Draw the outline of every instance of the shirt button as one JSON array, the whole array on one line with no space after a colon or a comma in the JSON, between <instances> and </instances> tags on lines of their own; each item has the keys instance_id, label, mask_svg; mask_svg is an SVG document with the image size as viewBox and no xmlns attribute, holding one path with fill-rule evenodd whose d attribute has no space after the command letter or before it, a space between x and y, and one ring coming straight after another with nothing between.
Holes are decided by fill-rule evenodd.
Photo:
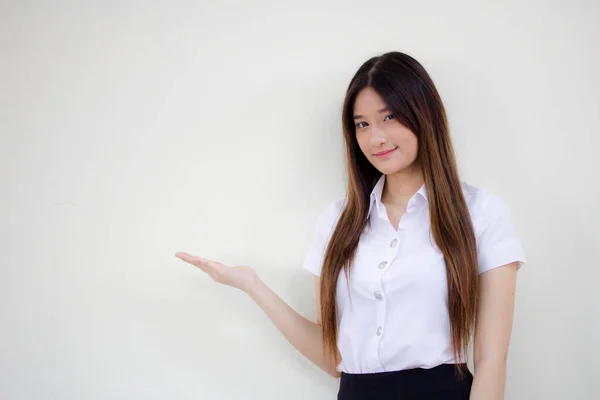
<instances>
[{"instance_id":1,"label":"shirt button","mask_svg":"<svg viewBox=\"0 0 600 400\"><path fill-rule=\"evenodd\" d=\"M382 261L378 266L379 269L384 269L386 267L387 263L387 261Z\"/></svg>"},{"instance_id":2,"label":"shirt button","mask_svg":"<svg viewBox=\"0 0 600 400\"><path fill-rule=\"evenodd\" d=\"M377 336L380 336L382 333L382 328L380 325L377 329Z\"/></svg>"},{"instance_id":3,"label":"shirt button","mask_svg":"<svg viewBox=\"0 0 600 400\"><path fill-rule=\"evenodd\" d=\"M380 301L383 300L383 297L380 292L376 291L375 293L374 291L374 298Z\"/></svg>"},{"instance_id":4,"label":"shirt button","mask_svg":"<svg viewBox=\"0 0 600 400\"><path fill-rule=\"evenodd\" d=\"M398 242L398 240L399 239L395 238L390 242L390 247L392 247L392 248L396 246Z\"/></svg>"}]
</instances>

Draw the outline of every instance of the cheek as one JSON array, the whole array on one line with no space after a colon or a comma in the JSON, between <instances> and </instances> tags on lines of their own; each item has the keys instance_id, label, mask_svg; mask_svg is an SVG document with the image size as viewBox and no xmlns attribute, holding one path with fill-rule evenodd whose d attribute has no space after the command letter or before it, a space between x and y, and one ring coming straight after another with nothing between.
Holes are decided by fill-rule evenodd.
<instances>
[{"instance_id":1,"label":"cheek","mask_svg":"<svg viewBox=\"0 0 600 400\"><path fill-rule=\"evenodd\" d=\"M417 139L413 136L409 141L409 146L411 154L415 155L415 157L418 153L418 143Z\"/></svg>"},{"instance_id":2,"label":"cheek","mask_svg":"<svg viewBox=\"0 0 600 400\"><path fill-rule=\"evenodd\" d=\"M360 149L363 153L364 154L366 154L368 150L369 146L368 137L365 135L358 134L356 137L357 142Z\"/></svg>"},{"instance_id":3,"label":"cheek","mask_svg":"<svg viewBox=\"0 0 600 400\"><path fill-rule=\"evenodd\" d=\"M418 141L415 135L411 133L408 135L403 135L403 136L399 145L405 154L410 155L416 155L418 152Z\"/></svg>"}]
</instances>

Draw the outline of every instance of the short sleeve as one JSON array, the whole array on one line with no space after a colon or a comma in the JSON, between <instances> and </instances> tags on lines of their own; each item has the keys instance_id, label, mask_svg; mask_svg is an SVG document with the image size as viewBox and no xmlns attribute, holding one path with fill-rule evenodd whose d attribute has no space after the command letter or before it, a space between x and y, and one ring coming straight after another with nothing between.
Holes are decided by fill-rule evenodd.
<instances>
[{"instance_id":1,"label":"short sleeve","mask_svg":"<svg viewBox=\"0 0 600 400\"><path fill-rule=\"evenodd\" d=\"M341 212L343 199L338 199L328 205L319 215L307 250L302 265L303 268L318 276L320 276L326 248Z\"/></svg>"},{"instance_id":2,"label":"short sleeve","mask_svg":"<svg viewBox=\"0 0 600 400\"><path fill-rule=\"evenodd\" d=\"M516 261L518 271L526 261L524 252L519 239L517 236L513 225L512 216L506 204L498 196L486 191L482 191L480 195L482 196L481 203L480 215L478 219L480 226L476 229L479 272L480 274L487 271Z\"/></svg>"}]
</instances>

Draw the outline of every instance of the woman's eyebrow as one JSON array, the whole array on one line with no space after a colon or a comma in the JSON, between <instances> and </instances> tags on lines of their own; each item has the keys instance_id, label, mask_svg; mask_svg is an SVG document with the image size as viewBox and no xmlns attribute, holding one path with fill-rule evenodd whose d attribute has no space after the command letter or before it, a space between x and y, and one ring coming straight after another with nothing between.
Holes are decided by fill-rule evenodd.
<instances>
[{"instance_id":1,"label":"woman's eyebrow","mask_svg":"<svg viewBox=\"0 0 600 400\"><path fill-rule=\"evenodd\" d=\"M378 111L380 113L387 112L385 111L390 111L389 107L386 107ZM353 119L359 119L364 117L361 115L355 115L354 114Z\"/></svg>"}]
</instances>

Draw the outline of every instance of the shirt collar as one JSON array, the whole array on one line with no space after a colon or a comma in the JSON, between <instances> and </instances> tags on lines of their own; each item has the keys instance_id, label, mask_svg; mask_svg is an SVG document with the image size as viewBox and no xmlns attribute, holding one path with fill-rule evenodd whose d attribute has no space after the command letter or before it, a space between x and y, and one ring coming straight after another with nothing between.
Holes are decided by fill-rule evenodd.
<instances>
[{"instance_id":1,"label":"shirt collar","mask_svg":"<svg viewBox=\"0 0 600 400\"><path fill-rule=\"evenodd\" d=\"M382 194L385 182L386 176L385 174L382 174L375 185L370 195L370 200L368 216L370 216L374 203L379 214L379 215L383 215L382 210ZM417 198L420 198L428 202L426 187L424 183L415 194L411 198L407 206L407 212L411 210L413 205Z\"/></svg>"}]
</instances>

